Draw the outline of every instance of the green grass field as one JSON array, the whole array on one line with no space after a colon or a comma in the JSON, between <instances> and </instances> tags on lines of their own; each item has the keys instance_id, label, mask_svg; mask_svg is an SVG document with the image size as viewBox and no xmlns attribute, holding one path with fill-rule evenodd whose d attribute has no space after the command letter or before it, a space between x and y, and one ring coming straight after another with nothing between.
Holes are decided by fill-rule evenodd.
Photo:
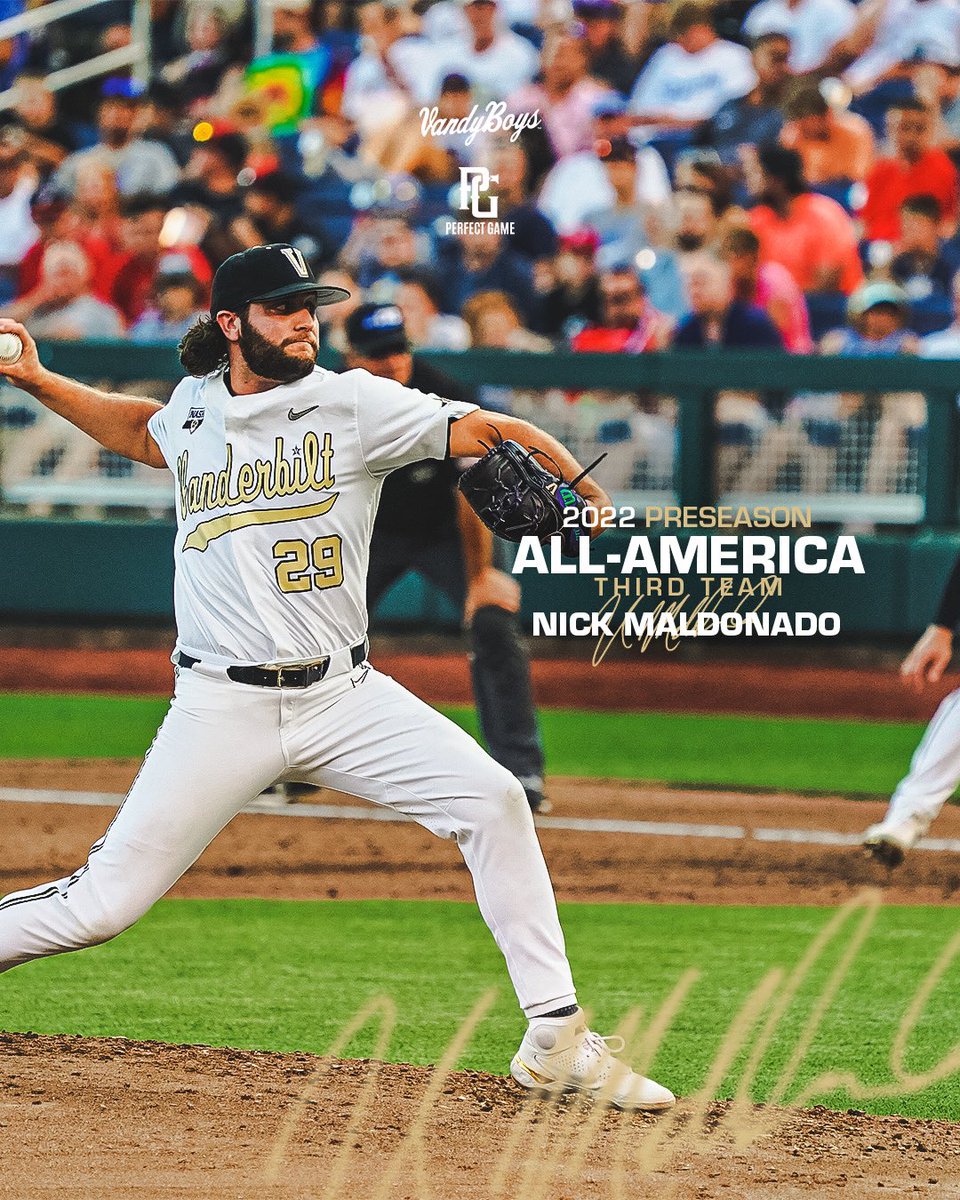
<instances>
[{"instance_id":1,"label":"green grass field","mask_svg":"<svg viewBox=\"0 0 960 1200\"><path fill-rule=\"evenodd\" d=\"M30 964L4 977L0 986L0 1028L323 1052L368 999L386 993L397 1005L398 1019L387 1057L398 1061L435 1062L479 997L493 984L500 994L462 1058L461 1066L504 1073L523 1025L498 953L474 906L447 902L301 902L164 900L136 927L105 947ZM818 907L564 905L564 922L583 1000L596 1007L596 1025L608 1033L634 1004L653 1014L688 969L700 971L660 1046L651 1073L687 1096L704 1084L722 1041L749 993L775 967L790 973L834 913ZM554 773L724 786L874 794L888 792L903 772L920 733L920 725L778 718L546 710L542 715L549 760ZM775 1091L810 1014L849 938L853 920L815 963L777 1027L755 1077L752 1096L960 1120L960 1074L907 1084L893 1080L890 1055L898 1024L956 927L956 909L917 906L882 909L785 1087ZM0 757L141 756L165 710L165 701L139 698L0 694ZM951 963L925 1005L907 1043L906 1070L928 1072L951 1051L960 1033L954 1014L960 967ZM865 1098L832 1087L808 1090L827 1071L847 1072L885 1094ZM712 1091L730 1096L744 1068L746 1049ZM375 1046L372 1029L356 1037L345 1053L364 1057ZM471 729L473 712L451 709L452 717Z\"/></svg>"},{"instance_id":2,"label":"green grass field","mask_svg":"<svg viewBox=\"0 0 960 1200\"><path fill-rule=\"evenodd\" d=\"M504 1073L523 1027L498 953L474 906L449 902L297 902L163 901L141 923L109 945L28 965L6 976L0 989L0 1028L108 1035L282 1050L324 1051L367 999L386 993L397 1003L398 1019L388 1058L421 1063L436 1061L476 1001L492 985L500 992L461 1061L461 1066ZM595 1024L607 1033L634 1004L653 1013L689 967L701 971L658 1051L653 1070L669 1085L687 1096L702 1085L730 1024L747 996L770 968L792 969L833 913L824 909L577 904L564 906L563 916L582 998L597 1007ZM865 1084L890 1083L889 1053L898 1024L922 980L956 930L955 909L881 909L783 1098L788 1102L827 1069L850 1071ZM756 1079L755 1098L767 1098L789 1059L806 1018L849 941L858 916L854 913L818 960L778 1029ZM920 1073L944 1058L958 1038L954 999L960 983L960 964L952 963L933 993L908 1043L907 1068ZM808 1098L836 1107L960 1119L960 1090L954 1077L920 1090L896 1088L890 1097L865 1101L836 1090ZM367 1056L375 1043L372 1029L354 1038L347 1055ZM721 1083L717 1094L730 1095L736 1074Z\"/></svg>"},{"instance_id":3,"label":"green grass field","mask_svg":"<svg viewBox=\"0 0 960 1200\"><path fill-rule=\"evenodd\" d=\"M889 793L903 773L923 728L919 724L793 718L647 713L612 713L549 709L541 713L549 767L554 774L625 778L684 784L874 794ZM167 706L159 699L0 693L0 757L60 757L141 756L148 746ZM473 709L446 709L451 717L474 731Z\"/></svg>"}]
</instances>

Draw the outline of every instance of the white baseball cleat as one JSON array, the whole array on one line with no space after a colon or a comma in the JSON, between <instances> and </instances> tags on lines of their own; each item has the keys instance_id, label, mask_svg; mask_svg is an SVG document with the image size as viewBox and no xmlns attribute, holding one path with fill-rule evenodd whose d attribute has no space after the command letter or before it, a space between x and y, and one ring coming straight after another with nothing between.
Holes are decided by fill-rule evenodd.
<instances>
[{"instance_id":1,"label":"white baseball cleat","mask_svg":"<svg viewBox=\"0 0 960 1200\"><path fill-rule=\"evenodd\" d=\"M894 821L888 817L884 821L869 828L864 835L863 846L868 855L873 857L887 866L893 868L901 864L906 854L927 831L930 822L916 816L909 816Z\"/></svg>"},{"instance_id":2,"label":"white baseball cleat","mask_svg":"<svg viewBox=\"0 0 960 1200\"><path fill-rule=\"evenodd\" d=\"M613 1056L612 1050L620 1051L624 1048L623 1038L601 1036L587 1028L582 1009L571 1016L559 1018L535 1018L531 1020L520 1047L511 1064L511 1076L524 1088L550 1095L573 1091L589 1094L601 1102L625 1110L661 1111L674 1106L675 1096L668 1089L636 1073L626 1064Z\"/></svg>"}]
</instances>

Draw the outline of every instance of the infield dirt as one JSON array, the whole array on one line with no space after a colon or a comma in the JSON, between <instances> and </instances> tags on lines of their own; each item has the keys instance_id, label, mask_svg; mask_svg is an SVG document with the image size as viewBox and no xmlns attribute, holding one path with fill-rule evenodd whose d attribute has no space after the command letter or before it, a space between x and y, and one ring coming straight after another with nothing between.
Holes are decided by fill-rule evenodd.
<instances>
[{"instance_id":1,"label":"infield dirt","mask_svg":"<svg viewBox=\"0 0 960 1200\"><path fill-rule=\"evenodd\" d=\"M798 662L793 659L685 661L678 656L656 657L640 654L612 656L595 668L588 659L537 657L530 662L537 704L605 711L629 710L730 713L897 720L927 720L942 697L958 684L955 676L948 676L919 695L905 689L897 676L896 657L887 653L858 656L849 650L841 662ZM169 643L159 630L149 638L144 631L125 636L122 631L72 631L80 646L65 640L67 631L0 630L0 689L169 695L173 682ZM375 639L371 657L376 667L433 704L471 704L472 694L465 648L448 649L455 639L429 640L418 650L404 648L412 639Z\"/></svg>"},{"instance_id":2,"label":"infield dirt","mask_svg":"<svg viewBox=\"0 0 960 1200\"><path fill-rule=\"evenodd\" d=\"M865 884L881 888L884 904L960 904L960 855L916 850L902 869L892 872L863 857L858 848L703 837L641 836L542 828L539 835L560 900L766 904L841 904ZM413 824L294 818L278 814L240 814L217 838L170 894L193 897L456 899L473 901L472 883L456 847ZM552 779L549 788L556 816L836 831L857 834L883 814L884 803L840 798L675 789L632 784L617 780ZM113 814L105 807L17 803L0 805L5 850L0 868L0 891L10 891L67 874L81 864ZM131 760L0 760L0 787L124 792L140 764ZM947 807L937 824L937 836L960 839L960 808ZM359 801L329 791L309 794L310 803L362 805Z\"/></svg>"}]
</instances>

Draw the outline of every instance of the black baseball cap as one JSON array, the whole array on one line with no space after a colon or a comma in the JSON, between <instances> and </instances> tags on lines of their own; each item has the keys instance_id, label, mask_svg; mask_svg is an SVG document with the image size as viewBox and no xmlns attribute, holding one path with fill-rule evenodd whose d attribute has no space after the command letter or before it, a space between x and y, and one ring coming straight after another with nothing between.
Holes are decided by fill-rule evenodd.
<instances>
[{"instance_id":1,"label":"black baseball cap","mask_svg":"<svg viewBox=\"0 0 960 1200\"><path fill-rule=\"evenodd\" d=\"M213 316L222 311L237 312L248 303L279 298L299 293L313 293L318 305L333 304L349 298L350 293L343 288L318 285L310 264L299 250L290 245L278 243L254 247L230 256L217 269L212 283L211 312Z\"/></svg>"},{"instance_id":2,"label":"black baseball cap","mask_svg":"<svg viewBox=\"0 0 960 1200\"><path fill-rule=\"evenodd\" d=\"M350 348L365 357L380 358L393 354L407 352L410 347L401 310L396 305L368 303L359 306L348 317L345 324L345 331Z\"/></svg>"}]
</instances>

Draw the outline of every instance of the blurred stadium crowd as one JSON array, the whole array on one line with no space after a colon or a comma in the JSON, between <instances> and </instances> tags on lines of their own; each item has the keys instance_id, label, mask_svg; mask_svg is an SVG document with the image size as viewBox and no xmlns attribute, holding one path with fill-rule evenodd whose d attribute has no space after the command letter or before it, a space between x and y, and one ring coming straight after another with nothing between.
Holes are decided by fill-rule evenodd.
<instances>
[{"instance_id":1,"label":"blurred stadium crowd","mask_svg":"<svg viewBox=\"0 0 960 1200\"><path fill-rule=\"evenodd\" d=\"M782 348L791 353L960 357L960 0L679 0L314 0L151 0L151 70L101 77L56 93L44 82L51 72L132 43L136 21L131 2L111 0L0 43L0 310L25 322L41 338L176 342L208 303L212 272L230 253L261 242L288 241L352 298L320 312L328 345L343 352L347 317L363 301L399 306L412 348L600 351L633 354L673 347ZM919 520L927 405L922 395L719 392L716 399L717 480L721 493L801 492L843 501L853 493L884 499L869 520ZM484 386L481 402L535 419L587 459L604 449L611 488L669 496L676 464L676 407L670 396ZM79 502L92 471L92 506L160 504L130 465L73 439L20 395L0 406L0 425L9 431L3 471L4 501L41 510ZM0 0L0 19L23 8L23 0Z\"/></svg>"},{"instance_id":2,"label":"blurred stadium crowd","mask_svg":"<svg viewBox=\"0 0 960 1200\"><path fill-rule=\"evenodd\" d=\"M949 357L960 351L958 199L960 140L960 6L952 0L726 0L713 6L687 0L675 6L636 0L272 0L272 55L252 60L251 9L239 0L153 0L151 81L114 76L54 94L43 83L49 71L131 40L129 3L103 4L2 44L5 110L0 116L0 302L41 337L176 341L206 304L211 272L232 251L264 241L290 241L355 298L323 314L335 347L351 306L365 299L400 305L414 346L626 351L705 345L874 354L915 352ZM487 167L498 219L472 219L456 234L462 167ZM501 100L508 112L540 115L521 132L449 131L452 124Z\"/></svg>"}]
</instances>

